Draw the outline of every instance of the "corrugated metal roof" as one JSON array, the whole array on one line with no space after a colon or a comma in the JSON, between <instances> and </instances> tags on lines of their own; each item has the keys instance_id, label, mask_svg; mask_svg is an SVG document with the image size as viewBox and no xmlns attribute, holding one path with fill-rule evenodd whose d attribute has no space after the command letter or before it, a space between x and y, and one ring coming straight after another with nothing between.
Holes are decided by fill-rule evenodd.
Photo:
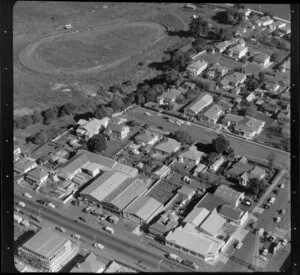
<instances>
[{"instance_id":1,"label":"corrugated metal roof","mask_svg":"<svg viewBox=\"0 0 300 275\"><path fill-rule=\"evenodd\" d=\"M209 214L211 212L204 208L199 208L195 207L188 215L184 220L184 222L189 223L191 223L195 226L199 226Z\"/></svg>"},{"instance_id":2,"label":"corrugated metal roof","mask_svg":"<svg viewBox=\"0 0 300 275\"><path fill-rule=\"evenodd\" d=\"M127 176L134 177L138 175L138 169L134 168L124 164L116 162L112 168L113 170L126 174Z\"/></svg>"},{"instance_id":3,"label":"corrugated metal roof","mask_svg":"<svg viewBox=\"0 0 300 275\"><path fill-rule=\"evenodd\" d=\"M204 230L213 236L215 236L223 226L225 224L226 220L218 214L216 210L215 210L211 212L211 213L200 226L201 229Z\"/></svg>"},{"instance_id":4,"label":"corrugated metal roof","mask_svg":"<svg viewBox=\"0 0 300 275\"><path fill-rule=\"evenodd\" d=\"M135 179L131 184L118 195L110 202L117 207L122 210L123 209L137 197L147 190L148 186L150 185L150 181L139 179Z\"/></svg>"},{"instance_id":5,"label":"corrugated metal roof","mask_svg":"<svg viewBox=\"0 0 300 275\"><path fill-rule=\"evenodd\" d=\"M40 255L48 258L55 254L68 240L60 234L58 234L50 230L43 228L42 228L30 239L21 247L23 247L32 251Z\"/></svg>"},{"instance_id":6,"label":"corrugated metal roof","mask_svg":"<svg viewBox=\"0 0 300 275\"><path fill-rule=\"evenodd\" d=\"M19 160L15 163L14 164L14 169L19 171L23 172L33 165L34 165L35 162L25 157L26 158L23 158Z\"/></svg>"},{"instance_id":7,"label":"corrugated metal roof","mask_svg":"<svg viewBox=\"0 0 300 275\"><path fill-rule=\"evenodd\" d=\"M142 196L138 198L125 209L126 212L132 214L136 215L136 216L145 221L147 221L151 216L158 208L162 206L162 203L159 202L153 198L148 196Z\"/></svg>"},{"instance_id":8,"label":"corrugated metal roof","mask_svg":"<svg viewBox=\"0 0 300 275\"><path fill-rule=\"evenodd\" d=\"M213 102L213 97L208 94L205 94L197 99L195 103L192 103L192 105L190 105L189 110L197 114L199 112L204 108L209 105Z\"/></svg>"},{"instance_id":9,"label":"corrugated metal roof","mask_svg":"<svg viewBox=\"0 0 300 275\"><path fill-rule=\"evenodd\" d=\"M117 172L113 171L108 171L106 172L100 176L81 192L81 194L89 195L96 199L96 200L101 201L105 199L108 195L125 181L128 177L128 176L122 173Z\"/></svg>"}]
</instances>

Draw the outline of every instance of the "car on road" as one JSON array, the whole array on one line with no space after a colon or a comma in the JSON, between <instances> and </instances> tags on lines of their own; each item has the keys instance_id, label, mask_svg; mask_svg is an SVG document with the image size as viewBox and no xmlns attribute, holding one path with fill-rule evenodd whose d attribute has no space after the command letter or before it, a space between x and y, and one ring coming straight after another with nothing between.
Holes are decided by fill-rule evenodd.
<instances>
[{"instance_id":1,"label":"car on road","mask_svg":"<svg viewBox=\"0 0 300 275\"><path fill-rule=\"evenodd\" d=\"M272 197L268 199L268 203L271 204L273 204L275 202L276 198L274 197Z\"/></svg>"},{"instance_id":2,"label":"car on road","mask_svg":"<svg viewBox=\"0 0 300 275\"><path fill-rule=\"evenodd\" d=\"M190 260L185 259L185 260L182 261L182 264L190 267L196 270L200 267L199 266L195 264L195 263Z\"/></svg>"},{"instance_id":3,"label":"car on road","mask_svg":"<svg viewBox=\"0 0 300 275\"><path fill-rule=\"evenodd\" d=\"M93 245L95 248L104 249L104 245L103 245L100 243L94 243Z\"/></svg>"},{"instance_id":4,"label":"car on road","mask_svg":"<svg viewBox=\"0 0 300 275\"><path fill-rule=\"evenodd\" d=\"M36 202L40 204L45 205L46 203L44 200L40 199L39 198Z\"/></svg>"},{"instance_id":5,"label":"car on road","mask_svg":"<svg viewBox=\"0 0 300 275\"><path fill-rule=\"evenodd\" d=\"M167 258L174 261L181 263L183 261L182 258L177 255L173 253L170 253L166 255Z\"/></svg>"},{"instance_id":6,"label":"car on road","mask_svg":"<svg viewBox=\"0 0 300 275\"><path fill-rule=\"evenodd\" d=\"M80 240L81 238L82 237L78 234L72 234L71 237L76 238L74 239Z\"/></svg>"},{"instance_id":7,"label":"car on road","mask_svg":"<svg viewBox=\"0 0 300 275\"><path fill-rule=\"evenodd\" d=\"M285 187L285 184L283 183L279 185L279 188L282 189Z\"/></svg>"},{"instance_id":8,"label":"car on road","mask_svg":"<svg viewBox=\"0 0 300 275\"><path fill-rule=\"evenodd\" d=\"M23 209L26 205L24 202L20 201L17 203L20 207L23 207Z\"/></svg>"},{"instance_id":9,"label":"car on road","mask_svg":"<svg viewBox=\"0 0 300 275\"><path fill-rule=\"evenodd\" d=\"M14 210L18 212L21 212L21 209L19 207L15 206L14 205Z\"/></svg>"},{"instance_id":10,"label":"car on road","mask_svg":"<svg viewBox=\"0 0 300 275\"><path fill-rule=\"evenodd\" d=\"M66 232L65 228L61 227L56 227L56 230L61 231L59 232L65 233Z\"/></svg>"},{"instance_id":11,"label":"car on road","mask_svg":"<svg viewBox=\"0 0 300 275\"><path fill-rule=\"evenodd\" d=\"M107 226L103 228L104 230L111 234L114 234L114 229L110 227Z\"/></svg>"},{"instance_id":12,"label":"car on road","mask_svg":"<svg viewBox=\"0 0 300 275\"><path fill-rule=\"evenodd\" d=\"M87 222L87 219L84 217L80 216L79 219L80 220L84 222Z\"/></svg>"},{"instance_id":13,"label":"car on road","mask_svg":"<svg viewBox=\"0 0 300 275\"><path fill-rule=\"evenodd\" d=\"M53 203L49 202L48 204L47 202L47 206L51 208L56 208L56 207Z\"/></svg>"},{"instance_id":14,"label":"car on road","mask_svg":"<svg viewBox=\"0 0 300 275\"><path fill-rule=\"evenodd\" d=\"M32 197L32 195L28 193L24 193L23 196L29 199L33 198Z\"/></svg>"},{"instance_id":15,"label":"car on road","mask_svg":"<svg viewBox=\"0 0 300 275\"><path fill-rule=\"evenodd\" d=\"M145 112L145 115L150 116L152 115L148 112Z\"/></svg>"},{"instance_id":16,"label":"car on road","mask_svg":"<svg viewBox=\"0 0 300 275\"><path fill-rule=\"evenodd\" d=\"M258 235L261 236L262 236L264 232L264 228L260 228L258 231Z\"/></svg>"}]
</instances>

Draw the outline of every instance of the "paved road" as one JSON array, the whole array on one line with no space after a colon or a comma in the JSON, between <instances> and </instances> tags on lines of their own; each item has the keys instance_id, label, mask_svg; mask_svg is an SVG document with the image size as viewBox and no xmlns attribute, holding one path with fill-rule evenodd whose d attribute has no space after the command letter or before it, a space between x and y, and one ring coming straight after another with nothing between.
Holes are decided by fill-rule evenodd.
<instances>
[{"instance_id":1,"label":"paved road","mask_svg":"<svg viewBox=\"0 0 300 275\"><path fill-rule=\"evenodd\" d=\"M173 270L191 272L191 269L184 266L168 260L163 256L164 252L155 251L145 244L129 239L118 234L117 230L115 228L115 234L111 235L104 231L93 228L84 223L76 223L70 218L57 213L57 211L40 205L38 207L34 202L30 201L19 195L15 195L16 201L23 200L26 204L26 211L37 216L37 209L41 208L41 217L55 225L62 226L68 231L79 234L81 235L82 239L86 239L93 242L95 236L100 239L102 244L111 251L113 251L112 255L124 255L131 258L136 262L141 261L140 265L148 267L148 271L157 271L158 263L163 260L160 264L160 271L165 271L172 272Z\"/></svg>"},{"instance_id":2,"label":"paved road","mask_svg":"<svg viewBox=\"0 0 300 275\"><path fill-rule=\"evenodd\" d=\"M200 125L192 123L190 126L184 124L180 126L174 123L169 122L165 117L172 117L170 116L140 107L136 107L131 109L124 114L124 116L137 121L158 127L162 127L166 131L173 132L177 130L181 130L188 131L195 140L200 142L204 144L211 143L212 139L216 138L221 132ZM250 141L248 141L242 138L228 134L222 132L226 136L230 142L233 148L236 152L245 156L251 159L262 160L266 160L270 153L273 152L275 155L275 163L286 168L290 172L290 153L283 151L267 146ZM153 115L151 116L145 115L145 111Z\"/></svg>"}]
</instances>

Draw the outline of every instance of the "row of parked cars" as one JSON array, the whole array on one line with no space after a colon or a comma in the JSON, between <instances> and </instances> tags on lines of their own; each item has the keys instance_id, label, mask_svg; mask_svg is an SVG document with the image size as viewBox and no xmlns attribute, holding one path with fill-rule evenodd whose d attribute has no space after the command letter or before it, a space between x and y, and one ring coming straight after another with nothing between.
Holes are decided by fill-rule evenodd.
<instances>
[{"instance_id":1,"label":"row of parked cars","mask_svg":"<svg viewBox=\"0 0 300 275\"><path fill-rule=\"evenodd\" d=\"M188 259L183 260L182 258L175 254L171 253L170 253L166 255L167 258L174 261L190 267L196 270L200 267L193 262L190 260L186 260Z\"/></svg>"}]
</instances>

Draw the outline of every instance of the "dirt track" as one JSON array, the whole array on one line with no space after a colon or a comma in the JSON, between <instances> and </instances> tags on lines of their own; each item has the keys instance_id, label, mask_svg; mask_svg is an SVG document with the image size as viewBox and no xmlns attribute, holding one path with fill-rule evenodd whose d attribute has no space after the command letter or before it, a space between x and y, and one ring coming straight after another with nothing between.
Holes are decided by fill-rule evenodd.
<instances>
[{"instance_id":1,"label":"dirt track","mask_svg":"<svg viewBox=\"0 0 300 275\"><path fill-rule=\"evenodd\" d=\"M138 49L138 51L133 51L129 54L113 62L90 67L88 68L76 69L76 74L88 74L97 73L101 71L113 68L119 65L134 55L142 52L150 46L154 44L161 39L166 35L166 31L164 27L160 24L147 22L133 22L125 25L123 24L116 24L108 26L101 26L97 28L80 31L75 31L68 33L63 33L54 35L50 37L43 38L30 44L21 51L19 55L19 60L23 66L27 67L31 70L41 73L53 75L72 75L75 73L73 68L60 68L53 65L40 58L37 58L34 54L36 49L40 46L44 44L49 43L55 39L68 36L77 35L83 32L91 32L107 30L120 27L129 26L145 26L157 29L157 33L154 41L150 41L143 49Z\"/></svg>"}]
</instances>

